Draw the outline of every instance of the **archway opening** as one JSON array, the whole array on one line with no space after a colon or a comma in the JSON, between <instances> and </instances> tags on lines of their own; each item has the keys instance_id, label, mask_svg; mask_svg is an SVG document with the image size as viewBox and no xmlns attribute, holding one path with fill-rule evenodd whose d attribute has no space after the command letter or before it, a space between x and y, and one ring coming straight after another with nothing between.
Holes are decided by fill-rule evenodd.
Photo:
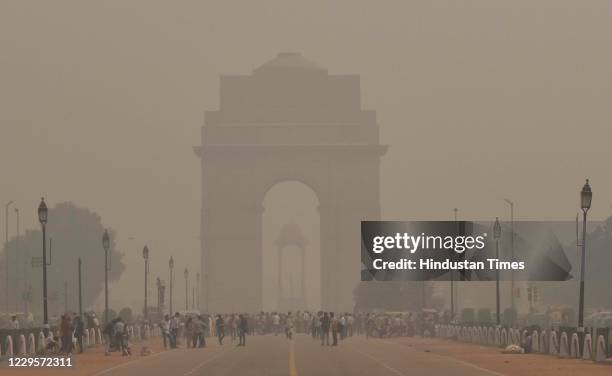
<instances>
[{"instance_id":1,"label":"archway opening","mask_svg":"<svg viewBox=\"0 0 612 376\"><path fill-rule=\"evenodd\" d=\"M317 309L320 305L320 221L318 208L319 202L317 195L309 186L297 181L286 181L275 184L267 191L263 199L262 237L263 277L263 306L265 311L288 310Z\"/></svg>"}]
</instances>

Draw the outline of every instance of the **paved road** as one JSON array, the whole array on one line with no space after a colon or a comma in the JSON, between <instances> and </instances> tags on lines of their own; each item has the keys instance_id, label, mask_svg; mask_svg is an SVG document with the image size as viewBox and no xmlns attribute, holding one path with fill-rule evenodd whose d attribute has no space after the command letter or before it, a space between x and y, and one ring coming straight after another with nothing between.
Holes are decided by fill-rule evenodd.
<instances>
[{"instance_id":1,"label":"paved road","mask_svg":"<svg viewBox=\"0 0 612 376\"><path fill-rule=\"evenodd\" d=\"M229 340L222 346L213 343L204 349L180 349L162 352L145 357L99 372L95 376L133 376L137 375L158 376L202 376L207 375L222 376L226 375L267 376L285 375L294 376L328 375L399 376L417 375L490 376L499 374L460 361L382 340L367 340L362 337L354 337L341 342L338 347L324 347L310 337L298 334L291 342L280 336L267 336L247 337L247 347L237 347Z\"/></svg>"}]
</instances>

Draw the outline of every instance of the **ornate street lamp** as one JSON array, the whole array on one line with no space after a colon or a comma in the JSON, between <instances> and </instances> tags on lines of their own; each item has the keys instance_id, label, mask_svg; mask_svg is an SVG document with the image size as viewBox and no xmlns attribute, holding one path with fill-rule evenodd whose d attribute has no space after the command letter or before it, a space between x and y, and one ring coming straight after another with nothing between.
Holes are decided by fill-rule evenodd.
<instances>
[{"instance_id":1,"label":"ornate street lamp","mask_svg":"<svg viewBox=\"0 0 612 376\"><path fill-rule=\"evenodd\" d=\"M188 281L189 273L187 268L186 267L184 271L185 283L185 309L187 312L188 308Z\"/></svg>"},{"instance_id":2,"label":"ornate street lamp","mask_svg":"<svg viewBox=\"0 0 612 376\"><path fill-rule=\"evenodd\" d=\"M499 269L496 269L496 321L497 325L500 325L500 276ZM497 216L493 228L494 235L496 246L496 259L499 260L499 240L501 236L501 225Z\"/></svg>"},{"instance_id":3,"label":"ornate street lamp","mask_svg":"<svg viewBox=\"0 0 612 376\"><path fill-rule=\"evenodd\" d=\"M579 302L578 332L584 332L584 292L585 270L586 241L587 213L591 206L592 198L592 191L589 183L589 179L587 179L580 193L580 198L581 208L583 212L583 228L582 247L581 262L580 279Z\"/></svg>"},{"instance_id":4,"label":"ornate street lamp","mask_svg":"<svg viewBox=\"0 0 612 376\"><path fill-rule=\"evenodd\" d=\"M148 246L145 245L142 252L144 261L145 261L145 280L144 301L144 314L145 320L148 319L148 304L147 300L148 280L149 256L149 251Z\"/></svg>"},{"instance_id":5,"label":"ornate street lamp","mask_svg":"<svg viewBox=\"0 0 612 376\"><path fill-rule=\"evenodd\" d=\"M108 262L109 258L108 257L108 253L110 246L110 238L107 230L105 228L102 238L102 242L103 248L105 252L105 269L104 273L105 277L105 304L104 319L105 323L108 323L108 275L109 267Z\"/></svg>"},{"instance_id":6,"label":"ornate street lamp","mask_svg":"<svg viewBox=\"0 0 612 376\"><path fill-rule=\"evenodd\" d=\"M39 221L42 227L43 247L42 246L43 258L42 266L43 270L43 323L46 327L48 324L47 283L47 273L46 268L47 264L46 255L46 225L48 221L48 209L45 202L43 196L39 205L38 210L38 215Z\"/></svg>"},{"instance_id":7,"label":"ornate street lamp","mask_svg":"<svg viewBox=\"0 0 612 376\"><path fill-rule=\"evenodd\" d=\"M173 300L173 276L174 260L172 256L171 256L169 260L169 268L170 272L169 289L170 287L169 294L169 310L171 316L173 313L173 308L172 304Z\"/></svg>"}]
</instances>

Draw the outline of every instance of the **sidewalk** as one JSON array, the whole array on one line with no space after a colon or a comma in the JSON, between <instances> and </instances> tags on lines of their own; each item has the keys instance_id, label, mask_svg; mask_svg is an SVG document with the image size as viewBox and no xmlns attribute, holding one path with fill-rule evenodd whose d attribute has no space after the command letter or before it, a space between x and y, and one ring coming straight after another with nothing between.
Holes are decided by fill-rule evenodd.
<instances>
[{"instance_id":1,"label":"sidewalk","mask_svg":"<svg viewBox=\"0 0 612 376\"><path fill-rule=\"evenodd\" d=\"M591 361L576 359L564 359L549 355L537 354L502 354L501 349L466 343L462 343L446 340L413 337L391 338L388 341L445 357L450 357L508 376L518 375L523 376L575 376L579 375L600 376L612 376L612 366L605 364L598 364Z\"/></svg>"},{"instance_id":2,"label":"sidewalk","mask_svg":"<svg viewBox=\"0 0 612 376\"><path fill-rule=\"evenodd\" d=\"M69 368L57 368L9 367L6 361L0 363L0 376L18 375L23 376L50 375L67 375L80 376L93 375L106 369L137 360L152 356L164 351L163 347L163 343L160 337L141 342L133 342L130 344L132 356L121 356L119 352L114 352L109 356L104 356L104 346L100 345L88 349L82 354L73 355L72 359L73 367ZM143 346L147 346L151 351L151 355L142 356L141 353Z\"/></svg>"}]
</instances>

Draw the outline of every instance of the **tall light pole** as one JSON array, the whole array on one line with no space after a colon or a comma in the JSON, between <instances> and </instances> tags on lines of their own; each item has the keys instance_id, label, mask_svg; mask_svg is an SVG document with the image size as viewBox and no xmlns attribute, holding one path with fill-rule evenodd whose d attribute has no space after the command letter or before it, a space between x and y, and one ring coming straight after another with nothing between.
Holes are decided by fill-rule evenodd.
<instances>
[{"instance_id":1,"label":"tall light pole","mask_svg":"<svg viewBox=\"0 0 612 376\"><path fill-rule=\"evenodd\" d=\"M187 268L186 267L184 271L185 283L185 309L187 312L188 308L188 281L189 273Z\"/></svg>"},{"instance_id":2,"label":"tall light pole","mask_svg":"<svg viewBox=\"0 0 612 376\"><path fill-rule=\"evenodd\" d=\"M505 202L509 204L510 208L510 216L511 236L510 240L511 256L511 261L513 262L515 261L514 242L514 202L508 199L504 199ZM513 310L515 307L515 287L514 270L511 270L510 274L511 276L511 306Z\"/></svg>"},{"instance_id":3,"label":"tall light pole","mask_svg":"<svg viewBox=\"0 0 612 376\"><path fill-rule=\"evenodd\" d=\"M78 258L78 291L79 296L78 298L79 312L79 316L82 320L83 318L82 295L82 262L81 258Z\"/></svg>"},{"instance_id":4,"label":"tall light pole","mask_svg":"<svg viewBox=\"0 0 612 376\"><path fill-rule=\"evenodd\" d=\"M21 264L20 260L19 245L20 225L20 221L19 208L15 208L16 222L16 227L15 250L15 270L17 275L19 275L19 265ZM14 287L15 293L15 307L17 313L19 310L19 290L20 290L18 282L19 277L16 280L16 286ZM26 281L24 279L24 292L25 290L25 285ZM8 253L8 248L7 251Z\"/></svg>"},{"instance_id":5,"label":"tall light pole","mask_svg":"<svg viewBox=\"0 0 612 376\"><path fill-rule=\"evenodd\" d=\"M450 279L451 277L450 284L450 296L451 294L450 305L451 313L450 317L451 323L454 319L455 313L454 291L454 270L451 269L450 274ZM457 233L458 236L459 234L458 213L458 208L454 208L453 210L454 214L454 220Z\"/></svg>"},{"instance_id":6,"label":"tall light pole","mask_svg":"<svg viewBox=\"0 0 612 376\"><path fill-rule=\"evenodd\" d=\"M501 322L500 319L500 276L499 269L496 269L495 274L496 272L496 322L499 326ZM493 229L496 246L496 259L499 260L499 239L501 236L501 226L497 217L496 218Z\"/></svg>"},{"instance_id":7,"label":"tall light pole","mask_svg":"<svg viewBox=\"0 0 612 376\"><path fill-rule=\"evenodd\" d=\"M43 245L42 249L43 255L42 254L43 259L42 263L43 273L43 323L46 327L48 324L48 306L47 283L47 273L46 266L47 268L46 247L46 225L48 221L48 209L45 202L43 196L39 205L38 210L38 215L39 221L42 227L42 237Z\"/></svg>"},{"instance_id":8,"label":"tall light pole","mask_svg":"<svg viewBox=\"0 0 612 376\"><path fill-rule=\"evenodd\" d=\"M144 309L143 311L145 320L148 319L148 304L147 300L148 294L147 295L148 285L148 279L149 257L149 251L148 246L145 245L142 252L145 266L144 275L145 275L144 294Z\"/></svg>"},{"instance_id":9,"label":"tall light pole","mask_svg":"<svg viewBox=\"0 0 612 376\"><path fill-rule=\"evenodd\" d=\"M196 304L197 302L196 307L199 311L200 307L200 274L199 271L196 275L196 299L197 297Z\"/></svg>"},{"instance_id":10,"label":"tall light pole","mask_svg":"<svg viewBox=\"0 0 612 376\"><path fill-rule=\"evenodd\" d=\"M172 256L171 256L169 260L169 269L170 273L169 288L169 310L171 316L173 313L173 276L174 260Z\"/></svg>"},{"instance_id":11,"label":"tall light pole","mask_svg":"<svg viewBox=\"0 0 612 376\"><path fill-rule=\"evenodd\" d=\"M9 263L8 240L8 224L9 208L13 201L9 201L5 206L5 252L6 262L5 266L6 276L6 298L5 296L6 302L6 312L8 315L9 311Z\"/></svg>"},{"instance_id":12,"label":"tall light pole","mask_svg":"<svg viewBox=\"0 0 612 376\"><path fill-rule=\"evenodd\" d=\"M109 269L108 264L108 251L110 247L110 238L107 230L105 229L102 239L102 244L105 251L105 272L104 270L105 278L105 301L104 320L105 324L108 323L108 273Z\"/></svg>"},{"instance_id":13,"label":"tall light pole","mask_svg":"<svg viewBox=\"0 0 612 376\"><path fill-rule=\"evenodd\" d=\"M580 280L579 303L578 332L584 332L584 292L585 270L586 241L587 213L591 206L592 198L592 192L588 178L586 181L580 193L581 208L583 212L583 227L582 248L581 261Z\"/></svg>"}]
</instances>

